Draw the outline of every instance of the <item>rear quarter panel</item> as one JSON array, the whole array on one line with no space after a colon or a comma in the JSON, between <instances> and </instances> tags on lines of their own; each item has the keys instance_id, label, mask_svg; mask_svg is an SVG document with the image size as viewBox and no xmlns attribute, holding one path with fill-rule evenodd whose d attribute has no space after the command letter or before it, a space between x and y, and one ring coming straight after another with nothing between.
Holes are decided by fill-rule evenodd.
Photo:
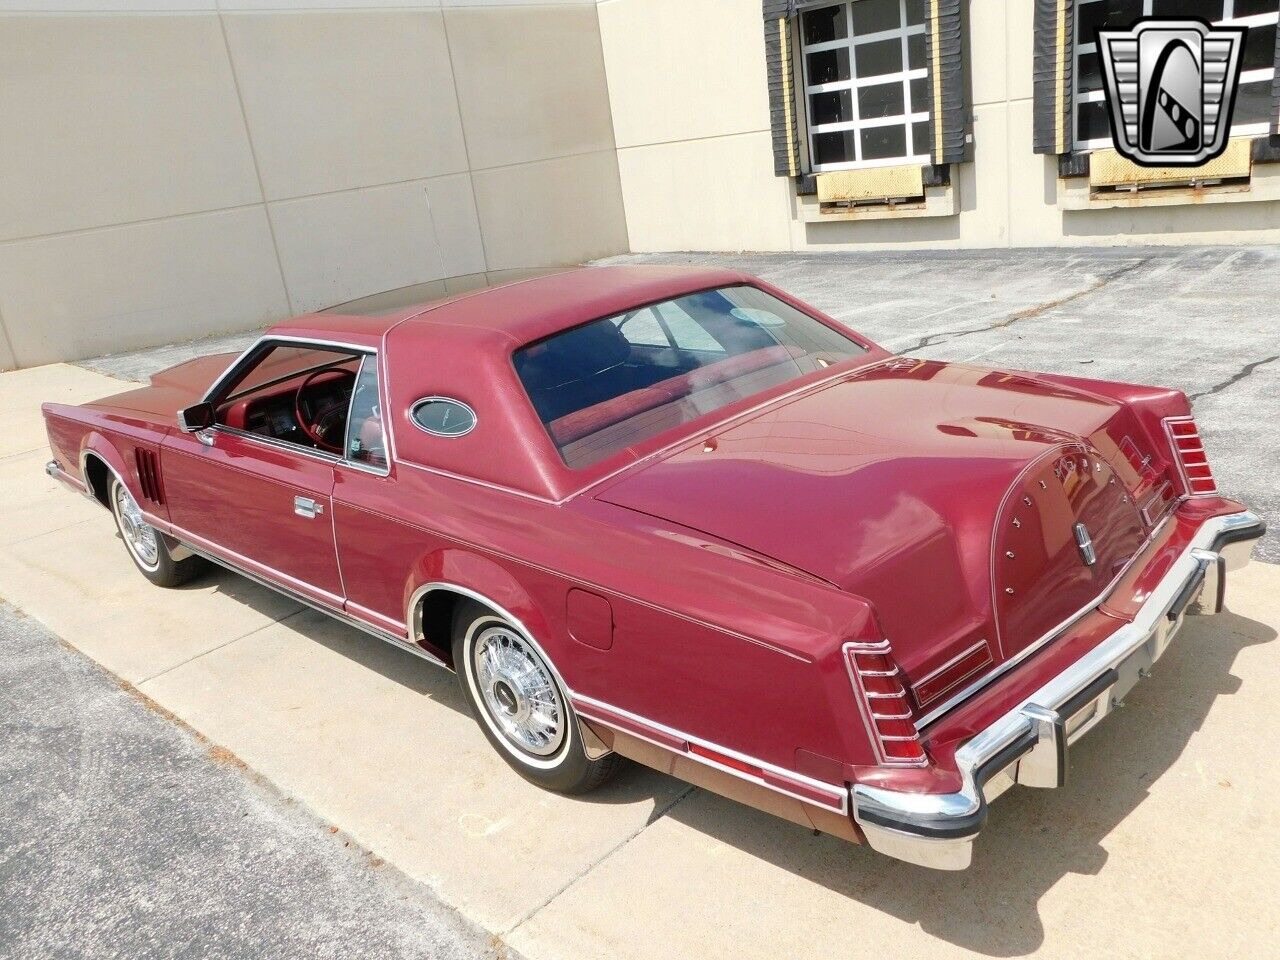
<instances>
[{"instance_id":1,"label":"rear quarter panel","mask_svg":"<svg viewBox=\"0 0 1280 960\"><path fill-rule=\"evenodd\" d=\"M407 619L407 602L418 586L435 581L456 584L486 596L520 619L543 647L572 691L639 715L676 730L799 772L797 751L829 759L827 770L869 762L871 755L839 649L844 639L874 635L878 629L865 602L810 577L776 568L681 528L658 526L623 509L585 499L561 505L515 495L401 465L391 478L341 471L334 493L335 524L348 594L356 603L400 624ZM606 599L612 612L613 636L608 650L574 639L567 618L568 592L576 588Z\"/></svg>"}]
</instances>

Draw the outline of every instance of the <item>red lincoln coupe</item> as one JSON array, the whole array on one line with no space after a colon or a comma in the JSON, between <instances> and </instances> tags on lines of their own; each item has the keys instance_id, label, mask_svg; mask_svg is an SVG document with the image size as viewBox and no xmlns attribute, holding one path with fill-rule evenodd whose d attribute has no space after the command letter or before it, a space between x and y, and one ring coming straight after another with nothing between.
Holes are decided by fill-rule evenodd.
<instances>
[{"instance_id":1,"label":"red lincoln coupe","mask_svg":"<svg viewBox=\"0 0 1280 960\"><path fill-rule=\"evenodd\" d=\"M1244 561L1265 527L1258 517L1219 495L1184 394L1174 390L908 359L890 353L756 277L719 270L613 267L568 271L379 316L306 315L274 327L242 356L208 356L157 374L150 385L83 406L45 405L54 476L110 508L134 564L157 586L177 586L214 561L455 672L483 734L519 774L554 791L581 792L602 783L625 756L802 824L932 868L965 868L991 800L1011 786L1058 787L1067 775L1069 746L1095 727L1163 652L1188 614L1220 611L1227 572Z\"/></svg>"}]
</instances>

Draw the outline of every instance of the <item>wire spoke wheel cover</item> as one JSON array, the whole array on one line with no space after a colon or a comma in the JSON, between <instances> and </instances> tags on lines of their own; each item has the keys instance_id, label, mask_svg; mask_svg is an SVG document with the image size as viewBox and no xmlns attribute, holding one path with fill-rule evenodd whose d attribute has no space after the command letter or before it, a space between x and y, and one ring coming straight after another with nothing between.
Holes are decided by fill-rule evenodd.
<instances>
[{"instance_id":1,"label":"wire spoke wheel cover","mask_svg":"<svg viewBox=\"0 0 1280 960\"><path fill-rule=\"evenodd\" d=\"M549 758L558 752L566 740L567 713L560 689L549 667L535 649L521 636L509 627L498 625L482 630L472 644L470 653L472 681L491 726L504 741L519 752L537 758Z\"/></svg>"},{"instance_id":2,"label":"wire spoke wheel cover","mask_svg":"<svg viewBox=\"0 0 1280 960\"><path fill-rule=\"evenodd\" d=\"M149 569L157 568L159 561L159 550L156 530L146 522L138 505L123 483L116 483L114 491L114 507L121 534L128 548L141 565Z\"/></svg>"}]
</instances>

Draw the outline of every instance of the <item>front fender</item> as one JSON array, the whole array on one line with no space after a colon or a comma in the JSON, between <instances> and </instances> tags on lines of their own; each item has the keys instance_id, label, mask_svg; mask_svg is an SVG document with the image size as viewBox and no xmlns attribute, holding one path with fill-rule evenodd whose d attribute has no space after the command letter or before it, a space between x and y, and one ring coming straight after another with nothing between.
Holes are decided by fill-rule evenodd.
<instances>
[{"instance_id":1,"label":"front fender","mask_svg":"<svg viewBox=\"0 0 1280 960\"><path fill-rule=\"evenodd\" d=\"M136 499L141 495L135 469L130 469L115 443L109 438L98 430L90 430L85 436L79 456L80 475L88 487L90 480L86 463L90 456L94 456L105 464L111 472L118 476ZM105 503L105 490L99 498L99 491L91 489L92 493Z\"/></svg>"}]
</instances>

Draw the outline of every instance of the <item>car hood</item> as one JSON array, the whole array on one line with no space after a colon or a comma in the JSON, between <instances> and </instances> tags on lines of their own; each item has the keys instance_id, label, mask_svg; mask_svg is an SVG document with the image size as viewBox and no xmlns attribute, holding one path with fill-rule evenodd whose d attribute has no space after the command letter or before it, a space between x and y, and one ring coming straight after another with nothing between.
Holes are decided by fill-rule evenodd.
<instances>
[{"instance_id":1,"label":"car hood","mask_svg":"<svg viewBox=\"0 0 1280 960\"><path fill-rule=\"evenodd\" d=\"M802 570L871 600L905 670L918 676L982 641L989 645L993 662L1012 654L1016 639L1000 650L992 583L996 525L1016 487L1033 482L1038 498L1029 520L1045 541L1018 563L1037 565L1019 572L1042 592L1052 583L1078 577L1076 551L1063 552L1061 541L1082 511L1091 510L1113 527L1117 556L1135 550L1134 519L1108 469L1084 490L1060 491L1038 486L1044 469L1059 470L1058 456L1094 450L1088 438L1099 433L1119 409L1113 402L1017 373L898 358L819 386L713 433L659 461L634 469L595 495L601 500L706 533ZM1092 586L1074 583L1061 602L1074 602ZM1022 635L1034 630L1035 623L1019 623Z\"/></svg>"},{"instance_id":2,"label":"car hood","mask_svg":"<svg viewBox=\"0 0 1280 960\"><path fill-rule=\"evenodd\" d=\"M140 418L166 426L176 426L178 411L200 400L210 385L225 371L239 354L223 353L196 358L155 373L149 385L109 396L93 402L90 406L125 411Z\"/></svg>"}]
</instances>

